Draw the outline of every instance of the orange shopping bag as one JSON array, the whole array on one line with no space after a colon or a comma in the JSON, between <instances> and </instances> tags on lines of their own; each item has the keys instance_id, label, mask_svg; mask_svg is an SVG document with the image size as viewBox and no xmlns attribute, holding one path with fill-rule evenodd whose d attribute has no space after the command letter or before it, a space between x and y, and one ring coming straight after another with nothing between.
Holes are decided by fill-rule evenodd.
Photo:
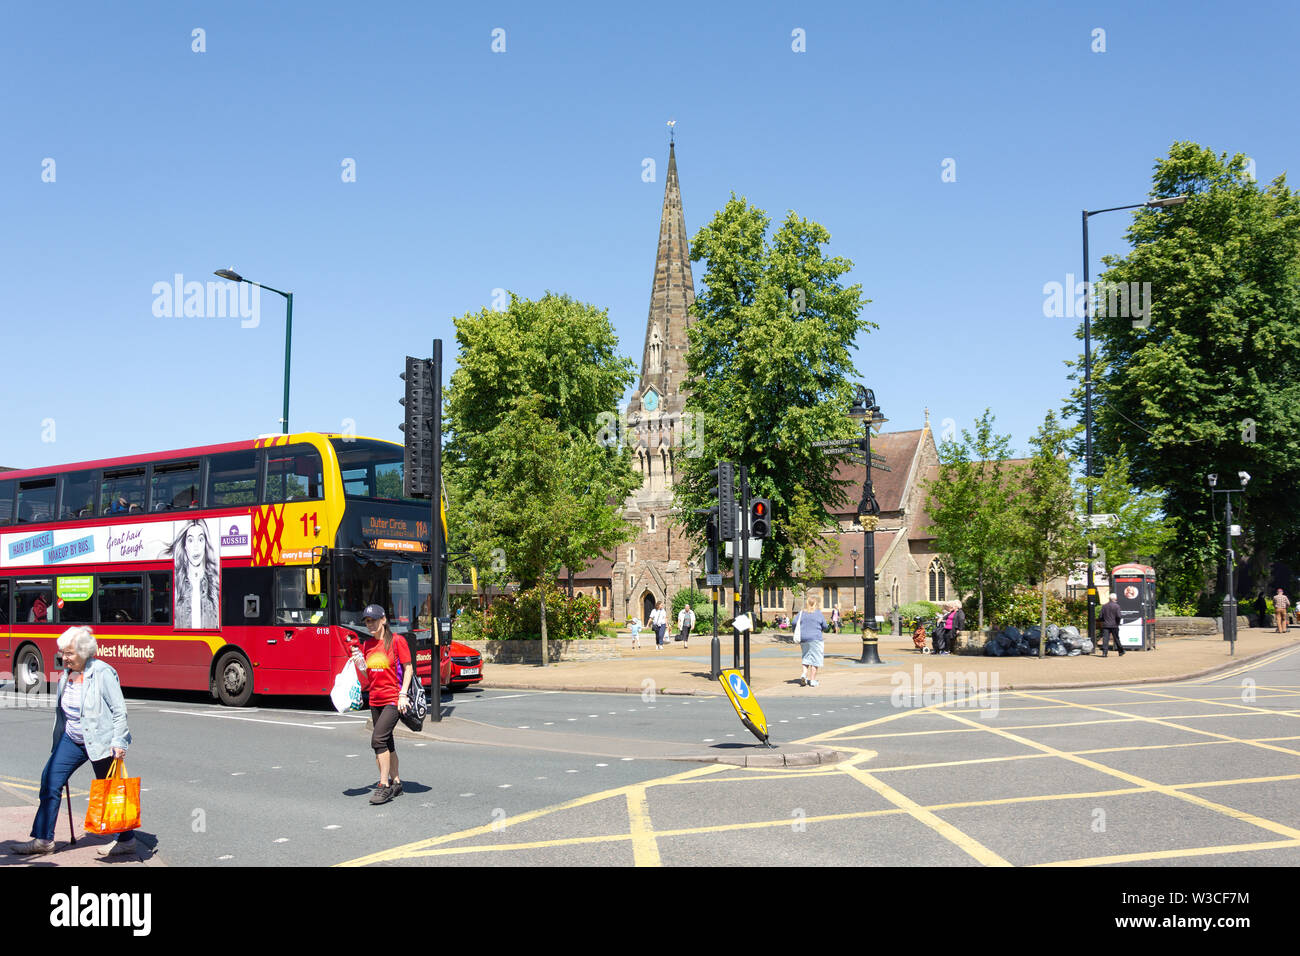
<instances>
[{"instance_id":1,"label":"orange shopping bag","mask_svg":"<svg viewBox=\"0 0 1300 956\"><path fill-rule=\"evenodd\" d=\"M89 804L84 826L86 833L105 834L117 833L140 827L140 778L127 778L124 760L114 758L105 778L93 781L90 792Z\"/></svg>"}]
</instances>

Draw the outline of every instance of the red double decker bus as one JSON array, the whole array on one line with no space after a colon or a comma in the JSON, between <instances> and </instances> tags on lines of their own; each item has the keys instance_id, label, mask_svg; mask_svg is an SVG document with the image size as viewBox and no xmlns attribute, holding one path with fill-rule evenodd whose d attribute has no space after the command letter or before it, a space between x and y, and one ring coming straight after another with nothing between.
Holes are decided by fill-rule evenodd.
<instances>
[{"instance_id":1,"label":"red double decker bus","mask_svg":"<svg viewBox=\"0 0 1300 956\"><path fill-rule=\"evenodd\" d=\"M403 447L396 443L324 433L302 433L63 466L0 473L0 671L9 671L20 694L43 693L57 676L56 637L71 625L93 625L101 658L114 666L127 687L209 691L227 705L245 706L253 695L310 695L328 693L346 658L346 638L366 635L359 612L371 603L386 607L392 628L413 638L419 674L428 684L432 657L428 502L403 498ZM443 683L449 680L450 660L444 645L440 670Z\"/></svg>"}]
</instances>

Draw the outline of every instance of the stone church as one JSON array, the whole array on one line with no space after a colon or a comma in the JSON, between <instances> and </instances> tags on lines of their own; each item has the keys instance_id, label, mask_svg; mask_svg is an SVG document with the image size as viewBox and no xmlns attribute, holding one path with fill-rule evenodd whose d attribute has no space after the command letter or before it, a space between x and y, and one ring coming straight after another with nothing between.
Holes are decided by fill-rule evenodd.
<instances>
[{"instance_id":1,"label":"stone church","mask_svg":"<svg viewBox=\"0 0 1300 956\"><path fill-rule=\"evenodd\" d=\"M623 621L637 615L644 623L658 600L669 610L675 592L692 587L704 591L703 567L691 565L692 543L673 521L673 487L677 464L690 448L690 415L684 420L688 315L695 294L674 144L670 148L657 251L638 387L629 400L626 414L627 434L643 484L625 503L625 517L640 529L636 539L574 574L574 589L597 599L604 619ZM877 614L885 616L893 605L921 599L943 600L957 597L947 587L945 573L934 552L925 507L924 483L937 475L938 455L928 418L922 430L873 435L872 451L884 455L888 471L872 470L881 513L875 531ZM827 610L838 604L843 612L861 606L863 531L855 510L864 467L842 465L838 476L850 482L849 504L829 510L837 522L823 533L833 551L821 579L807 582ZM792 610L795 597L791 589L771 588L754 598L764 616ZM720 607L730 608L731 587L720 594Z\"/></svg>"}]
</instances>

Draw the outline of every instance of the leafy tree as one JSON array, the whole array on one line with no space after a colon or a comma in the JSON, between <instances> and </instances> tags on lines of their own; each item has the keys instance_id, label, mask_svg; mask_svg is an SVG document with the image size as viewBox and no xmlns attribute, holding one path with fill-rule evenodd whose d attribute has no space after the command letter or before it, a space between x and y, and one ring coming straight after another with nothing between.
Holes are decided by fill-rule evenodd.
<instances>
[{"instance_id":1,"label":"leafy tree","mask_svg":"<svg viewBox=\"0 0 1300 956\"><path fill-rule=\"evenodd\" d=\"M632 360L618 355L618 345L607 311L549 292L539 300L526 300L512 293L506 311L481 310L456 319L457 366L445 395L445 452L448 469L472 488L479 484L487 467L476 441L496 429L510 413L517 398L535 396L540 399L539 414L564 432L589 436L596 431L602 413L612 412L634 378ZM630 454L620 456L631 474Z\"/></svg>"},{"instance_id":2,"label":"leafy tree","mask_svg":"<svg viewBox=\"0 0 1300 956\"><path fill-rule=\"evenodd\" d=\"M627 448L608 447L593 438L603 413L612 412L633 377L631 360L617 355L617 342L606 311L555 293L534 301L513 294L505 312L484 310L457 318L458 365L445 396L445 461L454 550L470 550L486 582L518 581L525 588L549 579L562 563L577 568L636 534L620 514L623 501L638 484Z\"/></svg>"},{"instance_id":3,"label":"leafy tree","mask_svg":"<svg viewBox=\"0 0 1300 956\"><path fill-rule=\"evenodd\" d=\"M1281 175L1268 186L1254 182L1246 156L1219 154L1192 142L1175 142L1167 156L1155 162L1152 197L1190 196L1185 204L1162 210L1138 210L1127 233L1133 249L1125 256L1105 256L1104 282L1151 290L1150 312L1139 320L1109 307L1094 320L1094 453L1103 460L1127 448L1132 457L1131 481L1141 488L1161 490L1172 531L1161 564L1162 592L1186 599L1201 590L1215 553L1216 534L1206 473L1253 475L1240 509L1250 536L1241 551L1256 550L1256 565L1266 566L1265 556L1294 559L1300 547L1300 411L1300 200ZM1070 411L1082 411L1082 390L1076 387Z\"/></svg>"},{"instance_id":4,"label":"leafy tree","mask_svg":"<svg viewBox=\"0 0 1300 956\"><path fill-rule=\"evenodd\" d=\"M1037 579L1041 596L1040 631L1040 657L1045 651L1049 580L1068 573L1086 552L1086 536L1075 507L1067 450L1078 429L1060 427L1054 413L1049 411L1031 442L1033 454L1028 464L1019 467L1017 479L1022 489L1019 498L1020 551L1025 572Z\"/></svg>"},{"instance_id":5,"label":"leafy tree","mask_svg":"<svg viewBox=\"0 0 1300 956\"><path fill-rule=\"evenodd\" d=\"M692 309L687 363L691 392L685 407L705 422L701 456L686 458L675 488L683 524L702 546L704 520L693 512L711 500L709 472L722 459L749 467L750 495L773 500L773 536L764 542L763 559L750 565L753 592L769 584L789 585L798 574L796 562L812 573L827 559L829 546L820 532L832 520L823 503L847 501L844 482L835 480L836 461L812 446L818 440L857 437L859 426L846 416L853 399L851 349L859 333L876 325L858 317L865 303L860 285L843 286L840 280L852 267L850 260L825 254L830 235L823 226L790 213L768 242L769 216L735 195L691 241L692 259L705 262L701 291Z\"/></svg>"},{"instance_id":6,"label":"leafy tree","mask_svg":"<svg viewBox=\"0 0 1300 956\"><path fill-rule=\"evenodd\" d=\"M1018 490L1004 461L1011 457L1010 436L994 433L994 417L988 408L976 422L974 433L963 429L961 442L946 440L940 447L940 470L936 480L927 485L927 506L936 547L955 590L960 594L975 591L978 596L978 629L981 634L984 629L986 595L998 595L1016 583L1022 564L1015 552L1017 537L1014 505Z\"/></svg>"},{"instance_id":7,"label":"leafy tree","mask_svg":"<svg viewBox=\"0 0 1300 956\"><path fill-rule=\"evenodd\" d=\"M504 574L527 589L539 584L551 586L561 563L587 559L635 536L635 529L617 515L617 506L637 485L630 469L618 469L619 453L584 436L568 434L544 414L548 406L544 396L532 395L516 398L494 429L469 443L469 450L477 456L483 477L463 505L468 540L478 559L499 564ZM538 589L543 666L547 661L546 587Z\"/></svg>"}]
</instances>

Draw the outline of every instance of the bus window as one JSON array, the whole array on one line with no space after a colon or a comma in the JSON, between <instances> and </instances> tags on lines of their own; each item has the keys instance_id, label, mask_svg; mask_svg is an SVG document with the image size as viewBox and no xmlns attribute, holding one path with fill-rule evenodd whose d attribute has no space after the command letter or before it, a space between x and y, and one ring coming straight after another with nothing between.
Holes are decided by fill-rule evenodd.
<instances>
[{"instance_id":1,"label":"bus window","mask_svg":"<svg viewBox=\"0 0 1300 956\"><path fill-rule=\"evenodd\" d=\"M71 519L92 517L97 514L96 497L98 489L98 473L94 471L83 471L64 476L60 519Z\"/></svg>"},{"instance_id":2,"label":"bus window","mask_svg":"<svg viewBox=\"0 0 1300 956\"><path fill-rule=\"evenodd\" d=\"M55 507L56 478L51 477L18 482L18 523L50 521L54 519Z\"/></svg>"},{"instance_id":3,"label":"bus window","mask_svg":"<svg viewBox=\"0 0 1300 956\"><path fill-rule=\"evenodd\" d=\"M154 464L152 475L151 509L155 511L196 508L199 502L199 460Z\"/></svg>"},{"instance_id":4,"label":"bus window","mask_svg":"<svg viewBox=\"0 0 1300 956\"><path fill-rule=\"evenodd\" d=\"M16 602L15 621L31 623L55 623L57 618L57 610L53 605L53 578L43 579L18 579L16 583Z\"/></svg>"},{"instance_id":5,"label":"bus window","mask_svg":"<svg viewBox=\"0 0 1300 956\"><path fill-rule=\"evenodd\" d=\"M140 623L144 621L144 594L141 575L104 575L98 577L99 619L100 624Z\"/></svg>"},{"instance_id":6,"label":"bus window","mask_svg":"<svg viewBox=\"0 0 1300 956\"><path fill-rule=\"evenodd\" d=\"M152 572L148 575L150 591L150 621L155 624L170 624L172 615L171 572Z\"/></svg>"},{"instance_id":7,"label":"bus window","mask_svg":"<svg viewBox=\"0 0 1300 956\"><path fill-rule=\"evenodd\" d=\"M208 507L221 507L256 504L257 498L257 452L233 452L211 456L208 465L207 492L206 503Z\"/></svg>"},{"instance_id":8,"label":"bus window","mask_svg":"<svg viewBox=\"0 0 1300 956\"><path fill-rule=\"evenodd\" d=\"M304 444L267 449L267 479L262 503L278 503L319 499L323 497L323 482L321 457L314 447Z\"/></svg>"},{"instance_id":9,"label":"bus window","mask_svg":"<svg viewBox=\"0 0 1300 956\"><path fill-rule=\"evenodd\" d=\"M146 489L144 465L105 471L101 491L101 507L104 514L122 514L143 511L145 506Z\"/></svg>"},{"instance_id":10,"label":"bus window","mask_svg":"<svg viewBox=\"0 0 1300 956\"><path fill-rule=\"evenodd\" d=\"M9 582L6 580L0 580L0 627L8 625L10 608L9 601ZM5 635L0 635L0 637L5 637Z\"/></svg>"},{"instance_id":11,"label":"bus window","mask_svg":"<svg viewBox=\"0 0 1300 956\"><path fill-rule=\"evenodd\" d=\"M0 481L0 526L11 524L13 519L15 483L11 481Z\"/></svg>"}]
</instances>

